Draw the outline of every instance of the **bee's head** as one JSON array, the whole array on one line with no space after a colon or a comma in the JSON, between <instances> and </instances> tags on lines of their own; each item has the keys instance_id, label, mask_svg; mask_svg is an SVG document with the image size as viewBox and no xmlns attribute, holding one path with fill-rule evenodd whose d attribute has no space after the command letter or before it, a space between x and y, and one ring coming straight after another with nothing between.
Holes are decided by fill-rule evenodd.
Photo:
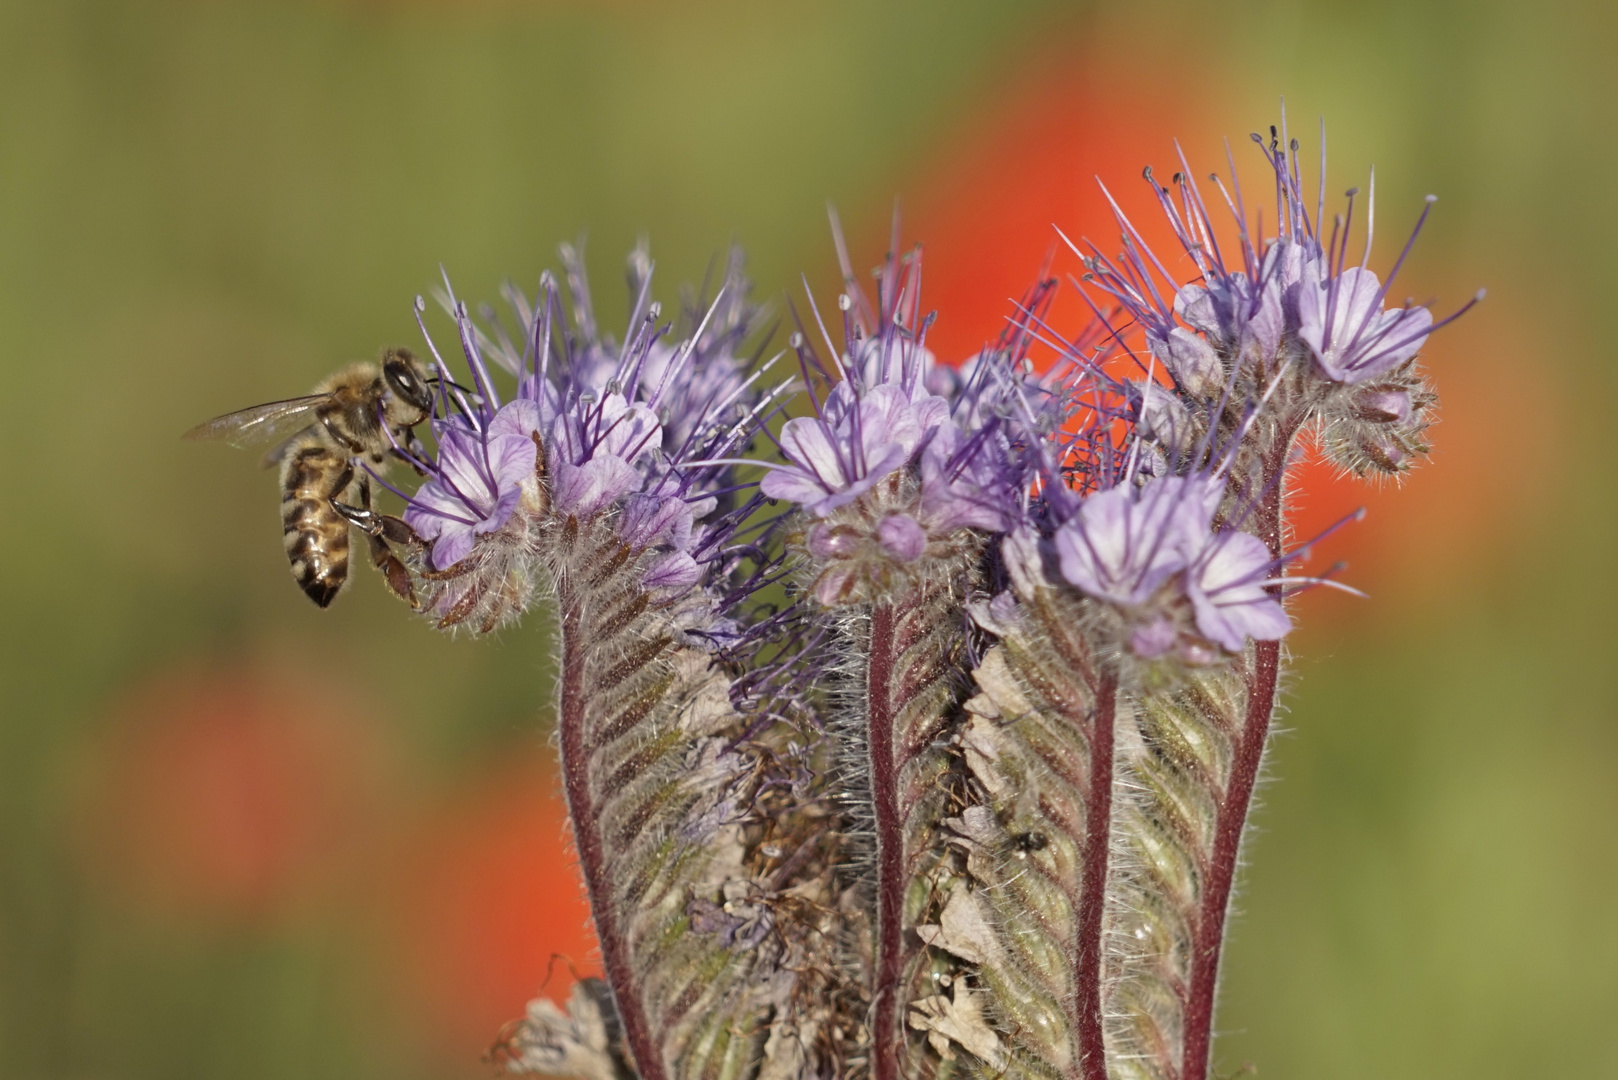
<instances>
[{"instance_id":1,"label":"bee's head","mask_svg":"<svg viewBox=\"0 0 1618 1080\"><path fill-rule=\"evenodd\" d=\"M433 400L428 387L429 376L425 368L409 349L395 347L388 350L384 356L382 367L385 382L394 399L416 414L408 423L412 425L425 419L432 412Z\"/></svg>"}]
</instances>

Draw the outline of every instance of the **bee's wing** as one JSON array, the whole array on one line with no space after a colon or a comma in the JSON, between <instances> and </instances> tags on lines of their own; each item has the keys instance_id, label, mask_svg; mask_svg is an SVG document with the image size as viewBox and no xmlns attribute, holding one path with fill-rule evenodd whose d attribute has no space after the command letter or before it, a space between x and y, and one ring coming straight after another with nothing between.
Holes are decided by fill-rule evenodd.
<instances>
[{"instance_id":1,"label":"bee's wing","mask_svg":"<svg viewBox=\"0 0 1618 1080\"><path fill-rule=\"evenodd\" d=\"M286 456L288 452L297 442L300 435L309 429L309 425L296 431L288 438L271 447L260 460L260 468L269 469L277 467Z\"/></svg>"},{"instance_id":2,"label":"bee's wing","mask_svg":"<svg viewBox=\"0 0 1618 1080\"><path fill-rule=\"evenodd\" d=\"M184 434L183 439L202 441L222 441L236 448L245 448L286 439L310 425L314 419L315 410L330 398L326 394L318 394L259 405L215 418L197 426Z\"/></svg>"}]
</instances>

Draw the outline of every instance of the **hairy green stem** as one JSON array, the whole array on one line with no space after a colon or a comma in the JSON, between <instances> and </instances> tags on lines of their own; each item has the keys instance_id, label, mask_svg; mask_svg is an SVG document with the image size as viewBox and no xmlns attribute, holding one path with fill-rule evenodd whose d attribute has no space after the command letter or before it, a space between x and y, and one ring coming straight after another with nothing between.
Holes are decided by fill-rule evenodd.
<instances>
[{"instance_id":1,"label":"hairy green stem","mask_svg":"<svg viewBox=\"0 0 1618 1080\"><path fill-rule=\"evenodd\" d=\"M586 884L605 971L629 1053L641 1080L666 1080L662 1055L636 989L628 946L618 926L606 870L604 843L597 825L601 818L590 780L592 750L587 741L585 710L585 644L582 631L583 607L580 597L564 584L559 590L560 610L559 630L562 657L559 700L560 749L564 785L580 867Z\"/></svg>"},{"instance_id":2,"label":"hairy green stem","mask_svg":"<svg viewBox=\"0 0 1618 1080\"><path fill-rule=\"evenodd\" d=\"M1269 641L1255 645L1252 668L1244 680L1247 690L1246 718L1232 764L1231 780L1217 818L1215 841L1197 921L1186 1012L1182 1080L1204 1080L1209 1065L1214 1010L1224 931L1240 846L1274 708L1279 669L1279 642Z\"/></svg>"}]
</instances>

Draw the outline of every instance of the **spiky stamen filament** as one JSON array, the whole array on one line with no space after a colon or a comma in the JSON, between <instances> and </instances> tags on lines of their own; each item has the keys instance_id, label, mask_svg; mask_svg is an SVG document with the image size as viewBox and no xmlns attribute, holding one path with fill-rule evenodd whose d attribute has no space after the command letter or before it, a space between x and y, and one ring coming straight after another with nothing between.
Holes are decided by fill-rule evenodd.
<instances>
[{"instance_id":1,"label":"spiky stamen filament","mask_svg":"<svg viewBox=\"0 0 1618 1080\"><path fill-rule=\"evenodd\" d=\"M744 875L739 813L725 813L748 769L745 759L725 746L742 725L727 696L727 683L705 652L685 643L668 610L641 586L646 560L622 543L605 517L582 524L571 518L550 530L560 635L559 726L563 777L575 842L623 1038L641 1080L740 1075L762 1054L765 1015L744 989L762 954L726 948L715 935L696 932L688 911L694 899L721 899L724 882Z\"/></svg>"},{"instance_id":2,"label":"spiky stamen filament","mask_svg":"<svg viewBox=\"0 0 1618 1080\"><path fill-rule=\"evenodd\" d=\"M876 850L876 936L872 983L872 1075L875 1080L897 1080L914 1072L907 1061L904 1017L925 952L914 932L932 902L931 873L942 853L938 826L947 808L951 759L940 747L957 705L963 652L964 589L937 588L871 607L858 642L864 660L861 700L867 745L871 810Z\"/></svg>"}]
</instances>

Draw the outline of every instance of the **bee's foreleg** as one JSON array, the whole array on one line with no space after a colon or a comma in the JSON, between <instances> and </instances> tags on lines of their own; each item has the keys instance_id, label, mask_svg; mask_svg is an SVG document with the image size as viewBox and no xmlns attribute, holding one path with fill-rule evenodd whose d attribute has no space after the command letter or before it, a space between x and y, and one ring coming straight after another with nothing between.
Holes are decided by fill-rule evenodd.
<instances>
[{"instance_id":1,"label":"bee's foreleg","mask_svg":"<svg viewBox=\"0 0 1618 1080\"><path fill-rule=\"evenodd\" d=\"M380 535L368 534L368 544L373 564L382 574L390 589L414 609L417 605L415 593L409 571Z\"/></svg>"},{"instance_id":2,"label":"bee's foreleg","mask_svg":"<svg viewBox=\"0 0 1618 1080\"><path fill-rule=\"evenodd\" d=\"M427 544L404 520L396 516L380 514L366 506L358 507L334 501L332 506L350 523L368 535L391 543L408 545L417 548L426 548Z\"/></svg>"},{"instance_id":3,"label":"bee's foreleg","mask_svg":"<svg viewBox=\"0 0 1618 1080\"><path fill-rule=\"evenodd\" d=\"M356 507L334 500L331 505L340 515L367 535L369 549L373 565L381 572L391 591L415 608L416 599L410 573L402 561L393 552L387 541L421 543L413 530L400 519L376 513L370 506L370 486L365 477L358 486L362 506Z\"/></svg>"}]
</instances>

